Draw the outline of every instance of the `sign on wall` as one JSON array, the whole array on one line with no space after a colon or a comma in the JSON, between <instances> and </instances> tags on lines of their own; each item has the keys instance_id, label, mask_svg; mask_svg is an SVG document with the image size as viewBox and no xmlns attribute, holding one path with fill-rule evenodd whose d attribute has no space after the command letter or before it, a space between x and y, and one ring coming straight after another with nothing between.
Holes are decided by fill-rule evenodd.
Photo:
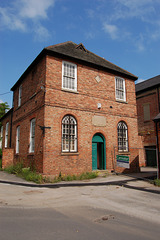
<instances>
[{"instance_id":1,"label":"sign on wall","mask_svg":"<svg viewBox=\"0 0 160 240\"><path fill-rule=\"evenodd\" d=\"M117 165L118 167L129 168L130 168L129 163L129 156L120 155L116 155Z\"/></svg>"}]
</instances>

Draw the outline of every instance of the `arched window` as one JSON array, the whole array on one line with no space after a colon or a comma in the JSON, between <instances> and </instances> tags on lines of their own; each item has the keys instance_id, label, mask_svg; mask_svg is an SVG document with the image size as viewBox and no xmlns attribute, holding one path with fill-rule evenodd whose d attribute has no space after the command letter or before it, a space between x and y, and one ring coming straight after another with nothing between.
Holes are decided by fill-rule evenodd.
<instances>
[{"instance_id":1,"label":"arched window","mask_svg":"<svg viewBox=\"0 0 160 240\"><path fill-rule=\"evenodd\" d=\"M77 123L76 119L72 116L71 115L67 115L63 118L62 123L62 152L77 152Z\"/></svg>"},{"instance_id":2,"label":"arched window","mask_svg":"<svg viewBox=\"0 0 160 240\"><path fill-rule=\"evenodd\" d=\"M128 131L127 126L125 122L122 121L118 123L117 131L118 135L118 150L121 151L128 151Z\"/></svg>"}]
</instances>

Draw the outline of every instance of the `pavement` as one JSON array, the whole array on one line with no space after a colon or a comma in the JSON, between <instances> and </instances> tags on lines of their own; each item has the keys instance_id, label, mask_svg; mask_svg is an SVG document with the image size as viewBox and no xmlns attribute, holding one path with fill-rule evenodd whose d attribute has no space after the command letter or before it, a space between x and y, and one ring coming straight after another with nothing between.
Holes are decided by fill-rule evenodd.
<instances>
[{"instance_id":1,"label":"pavement","mask_svg":"<svg viewBox=\"0 0 160 240\"><path fill-rule=\"evenodd\" d=\"M160 187L155 186L151 184L150 179L155 178L157 173L157 169L153 168L148 168L144 167L146 168L141 168L141 169L140 173L125 174L118 174L114 173L110 174L104 176L103 171L101 172L100 170L98 178L86 180L76 181L64 181L56 183L42 184L37 184L33 182L29 182L15 175L7 173L3 171L0 171L0 183L16 185L28 187L50 188L70 187L74 187L93 186L102 186L106 185L111 186L109 185L117 186L121 186L132 189L159 194L160 194Z\"/></svg>"}]
</instances>

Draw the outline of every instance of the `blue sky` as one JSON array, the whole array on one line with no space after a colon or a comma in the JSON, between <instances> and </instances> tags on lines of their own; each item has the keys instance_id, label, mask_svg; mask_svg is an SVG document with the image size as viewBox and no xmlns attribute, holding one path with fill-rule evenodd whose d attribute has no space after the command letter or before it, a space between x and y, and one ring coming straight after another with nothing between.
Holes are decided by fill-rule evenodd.
<instances>
[{"instance_id":1,"label":"blue sky","mask_svg":"<svg viewBox=\"0 0 160 240\"><path fill-rule=\"evenodd\" d=\"M67 41L72 41L78 44L82 42L87 49L91 51L134 74L138 76L140 81L145 80L160 74L160 0L0 0L0 102L8 102L12 107L12 91L10 94L10 89L43 48L48 46Z\"/></svg>"}]
</instances>

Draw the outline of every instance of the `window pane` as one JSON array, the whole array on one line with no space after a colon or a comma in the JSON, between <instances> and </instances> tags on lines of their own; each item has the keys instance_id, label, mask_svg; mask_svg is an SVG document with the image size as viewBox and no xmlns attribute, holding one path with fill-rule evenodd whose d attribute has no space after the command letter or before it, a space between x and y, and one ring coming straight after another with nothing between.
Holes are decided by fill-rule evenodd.
<instances>
[{"instance_id":1,"label":"window pane","mask_svg":"<svg viewBox=\"0 0 160 240\"><path fill-rule=\"evenodd\" d=\"M5 136L5 147L8 147L8 134L9 126L9 122L6 123Z\"/></svg>"},{"instance_id":2,"label":"window pane","mask_svg":"<svg viewBox=\"0 0 160 240\"><path fill-rule=\"evenodd\" d=\"M33 119L31 120L30 129L30 152L34 152L35 148L35 119Z\"/></svg>"},{"instance_id":3,"label":"window pane","mask_svg":"<svg viewBox=\"0 0 160 240\"><path fill-rule=\"evenodd\" d=\"M117 134L118 132L118 150L123 151L128 151L128 140L127 129L127 125L123 122L119 122L118 125Z\"/></svg>"},{"instance_id":4,"label":"window pane","mask_svg":"<svg viewBox=\"0 0 160 240\"><path fill-rule=\"evenodd\" d=\"M77 151L77 132L76 130L77 126L75 118L69 115L68 115L64 117L62 121L62 151L70 152L74 151Z\"/></svg>"},{"instance_id":5,"label":"window pane","mask_svg":"<svg viewBox=\"0 0 160 240\"><path fill-rule=\"evenodd\" d=\"M20 126L17 127L16 141L16 153L19 153L19 147L20 133Z\"/></svg>"},{"instance_id":6,"label":"window pane","mask_svg":"<svg viewBox=\"0 0 160 240\"><path fill-rule=\"evenodd\" d=\"M62 64L63 70L62 83L62 87L66 89L73 90L77 90L77 81L76 70L76 66L75 64L63 62L63 66Z\"/></svg>"},{"instance_id":7,"label":"window pane","mask_svg":"<svg viewBox=\"0 0 160 240\"><path fill-rule=\"evenodd\" d=\"M116 78L116 99L125 101L126 100L125 91L125 80L122 78Z\"/></svg>"}]
</instances>

